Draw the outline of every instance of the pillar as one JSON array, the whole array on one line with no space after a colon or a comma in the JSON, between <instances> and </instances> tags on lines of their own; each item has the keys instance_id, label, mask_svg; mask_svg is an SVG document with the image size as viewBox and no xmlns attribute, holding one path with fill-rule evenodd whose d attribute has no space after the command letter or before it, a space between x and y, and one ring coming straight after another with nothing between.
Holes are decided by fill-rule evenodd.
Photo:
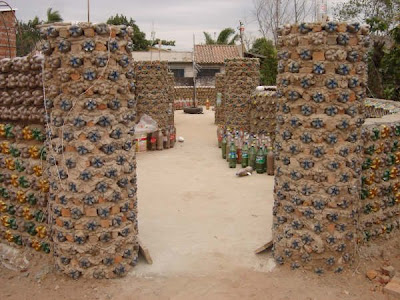
<instances>
[{"instance_id":1,"label":"pillar","mask_svg":"<svg viewBox=\"0 0 400 300\"><path fill-rule=\"evenodd\" d=\"M136 264L138 256L137 225L136 163L133 140L136 111L134 72L131 62L131 53L133 46L131 39L132 29L124 26L111 26L104 24L80 23L76 25L45 26L41 30L45 40L41 49L45 55L44 75L46 95L45 103L49 113L48 120L48 134L50 173L50 213L55 260L57 269L75 279L80 277L109 278L124 276L130 268Z\"/></svg>"},{"instance_id":2,"label":"pillar","mask_svg":"<svg viewBox=\"0 0 400 300\"><path fill-rule=\"evenodd\" d=\"M277 114L277 133L275 147L277 153L275 187L275 197L273 225L274 253L275 260L280 264L287 263L294 269L301 267L313 270L319 274L326 272L340 272L354 260L357 240L356 232L360 194L361 158L362 152L361 127L364 121L363 108L367 78L367 48L369 43L368 28L355 24L329 22L325 24L311 24L289 25L279 30L278 75L277 81L279 102Z\"/></svg>"}]
</instances>

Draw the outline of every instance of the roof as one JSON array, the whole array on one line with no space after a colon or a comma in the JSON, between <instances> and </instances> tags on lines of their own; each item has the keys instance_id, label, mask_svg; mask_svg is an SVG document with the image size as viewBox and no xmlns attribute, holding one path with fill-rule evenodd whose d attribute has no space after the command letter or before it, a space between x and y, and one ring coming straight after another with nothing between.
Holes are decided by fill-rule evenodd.
<instances>
[{"instance_id":1,"label":"roof","mask_svg":"<svg viewBox=\"0 0 400 300\"><path fill-rule=\"evenodd\" d=\"M223 64L226 58L227 59L242 57L240 49L240 46L234 45L195 45L195 59L196 63L213 64Z\"/></svg>"},{"instance_id":2,"label":"roof","mask_svg":"<svg viewBox=\"0 0 400 300\"><path fill-rule=\"evenodd\" d=\"M192 63L192 56L193 56L192 52L188 52L168 51L160 51L159 53L156 51L134 51L133 53L132 51L132 56L135 61L143 61L158 60L171 62L182 63Z\"/></svg>"}]
</instances>

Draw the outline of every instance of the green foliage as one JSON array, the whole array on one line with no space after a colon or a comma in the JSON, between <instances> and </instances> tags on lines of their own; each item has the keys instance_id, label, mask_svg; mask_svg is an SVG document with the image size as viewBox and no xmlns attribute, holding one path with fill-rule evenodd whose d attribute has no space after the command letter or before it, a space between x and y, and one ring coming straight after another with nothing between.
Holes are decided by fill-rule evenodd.
<instances>
[{"instance_id":1,"label":"green foliage","mask_svg":"<svg viewBox=\"0 0 400 300\"><path fill-rule=\"evenodd\" d=\"M277 62L278 64L277 56L277 52L275 47L272 41L264 38L257 38L253 43L250 53L258 54L266 57L261 60L260 70L261 76L261 81L263 85L276 85L277 69Z\"/></svg>"},{"instance_id":2,"label":"green foliage","mask_svg":"<svg viewBox=\"0 0 400 300\"><path fill-rule=\"evenodd\" d=\"M30 20L26 23L18 21L18 28L16 38L17 52L17 56L23 56L27 55L34 50L37 43L40 39L40 33L36 26L40 24L39 18L36 17L32 20Z\"/></svg>"},{"instance_id":3,"label":"green foliage","mask_svg":"<svg viewBox=\"0 0 400 300\"><path fill-rule=\"evenodd\" d=\"M134 44L134 51L144 51L148 50L149 46L154 46L159 44L160 40L158 38L153 41L147 40L144 32L142 32L134 20L131 17L128 21L128 18L122 14L116 14L115 16L111 16L107 21L107 24L118 25L124 25L133 27L134 32L132 40ZM161 40L161 44L167 46L175 46L175 41Z\"/></svg>"},{"instance_id":4,"label":"green foliage","mask_svg":"<svg viewBox=\"0 0 400 300\"><path fill-rule=\"evenodd\" d=\"M44 23L49 23L62 22L63 20L63 19L60 14L59 11L53 11L52 8L48 8L47 13L47 21Z\"/></svg>"},{"instance_id":5,"label":"green foliage","mask_svg":"<svg viewBox=\"0 0 400 300\"><path fill-rule=\"evenodd\" d=\"M346 2L339 4L335 10L336 12L336 16L341 20L353 20L369 24L371 27L371 32L376 33L386 33L396 26L396 16L398 19L400 8L400 0L347 0Z\"/></svg>"},{"instance_id":6,"label":"green foliage","mask_svg":"<svg viewBox=\"0 0 400 300\"><path fill-rule=\"evenodd\" d=\"M47 21L40 20L37 16L32 20L27 21L29 22L17 21L17 33L16 38L17 52L17 56L24 56L30 53L35 49L37 44L40 40L40 32L38 28L37 30L37 25L44 24L42 23L48 24L56 22L60 22L64 20L63 19L58 11L54 11L52 8L48 8L46 14Z\"/></svg>"},{"instance_id":7,"label":"green foliage","mask_svg":"<svg viewBox=\"0 0 400 300\"><path fill-rule=\"evenodd\" d=\"M128 20L126 16L117 14L115 16L111 16L107 21L107 24L116 25L123 25L130 26L132 27L134 32L132 40L134 44L134 50L137 51L144 51L148 50L149 45L149 41L146 40L145 33L141 31L132 18Z\"/></svg>"},{"instance_id":8,"label":"green foliage","mask_svg":"<svg viewBox=\"0 0 400 300\"><path fill-rule=\"evenodd\" d=\"M206 42L207 45L214 45L216 44L221 45L234 45L237 40L239 39L239 35L235 34L235 30L232 28L224 28L219 34L216 40L213 39L209 33L205 32L203 32Z\"/></svg>"},{"instance_id":9,"label":"green foliage","mask_svg":"<svg viewBox=\"0 0 400 300\"><path fill-rule=\"evenodd\" d=\"M386 98L400 101L400 25L390 32L394 42L392 46L386 52L382 60L382 70L384 83L384 93Z\"/></svg>"},{"instance_id":10,"label":"green foliage","mask_svg":"<svg viewBox=\"0 0 400 300\"><path fill-rule=\"evenodd\" d=\"M400 17L400 0L348 0L338 6L336 15L339 19L347 21L357 21L361 23L368 23L371 27L371 34L372 46L369 52L368 65L368 90L371 97L384 98L400 101L400 27L399 23Z\"/></svg>"}]
</instances>

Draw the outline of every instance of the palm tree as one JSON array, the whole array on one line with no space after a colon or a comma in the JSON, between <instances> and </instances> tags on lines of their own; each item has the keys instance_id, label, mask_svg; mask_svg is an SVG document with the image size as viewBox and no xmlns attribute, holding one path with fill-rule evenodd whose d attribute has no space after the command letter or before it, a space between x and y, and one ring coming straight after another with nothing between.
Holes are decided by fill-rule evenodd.
<instances>
[{"instance_id":1,"label":"palm tree","mask_svg":"<svg viewBox=\"0 0 400 300\"><path fill-rule=\"evenodd\" d=\"M59 11L53 11L52 8L48 8L47 13L47 19L46 23L52 23L59 22L63 21L63 19L60 14Z\"/></svg>"},{"instance_id":2,"label":"palm tree","mask_svg":"<svg viewBox=\"0 0 400 300\"><path fill-rule=\"evenodd\" d=\"M234 45L236 40L238 40L239 36L238 34L235 34L235 30L232 28L224 28L219 34L217 40L214 40L209 33L205 32L203 32L206 40L206 44L208 45L212 45L216 44L221 45ZM234 35L231 39L229 38L233 35Z\"/></svg>"}]
</instances>

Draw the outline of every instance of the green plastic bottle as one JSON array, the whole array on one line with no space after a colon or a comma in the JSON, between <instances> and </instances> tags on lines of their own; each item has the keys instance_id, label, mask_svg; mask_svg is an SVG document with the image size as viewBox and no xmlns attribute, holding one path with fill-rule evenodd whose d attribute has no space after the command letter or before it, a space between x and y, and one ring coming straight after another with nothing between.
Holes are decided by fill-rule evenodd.
<instances>
[{"instance_id":1,"label":"green plastic bottle","mask_svg":"<svg viewBox=\"0 0 400 300\"><path fill-rule=\"evenodd\" d=\"M267 171L267 162L268 148L265 144L263 148L264 150L265 160L264 169L264 173L268 172Z\"/></svg>"},{"instance_id":2,"label":"green plastic bottle","mask_svg":"<svg viewBox=\"0 0 400 300\"><path fill-rule=\"evenodd\" d=\"M245 142L242 149L242 160L241 164L243 168L247 167L249 162L248 157L249 159L249 151L247 142Z\"/></svg>"},{"instance_id":3,"label":"green plastic bottle","mask_svg":"<svg viewBox=\"0 0 400 300\"><path fill-rule=\"evenodd\" d=\"M260 146L256 156L256 163L255 161L256 172L260 174L264 173L264 167L266 159L263 148L261 147Z\"/></svg>"},{"instance_id":4,"label":"green plastic bottle","mask_svg":"<svg viewBox=\"0 0 400 300\"><path fill-rule=\"evenodd\" d=\"M226 159L226 154L227 142L226 135L224 135L221 143L222 154L222 158L225 159Z\"/></svg>"},{"instance_id":5,"label":"green plastic bottle","mask_svg":"<svg viewBox=\"0 0 400 300\"><path fill-rule=\"evenodd\" d=\"M249 151L248 165L252 167L253 169L254 170L255 170L256 154L256 150L254 146L255 145L252 145Z\"/></svg>"},{"instance_id":6,"label":"green plastic bottle","mask_svg":"<svg viewBox=\"0 0 400 300\"><path fill-rule=\"evenodd\" d=\"M232 142L230 147L229 156L229 168L236 168L237 160L237 154L235 144L236 143Z\"/></svg>"}]
</instances>

